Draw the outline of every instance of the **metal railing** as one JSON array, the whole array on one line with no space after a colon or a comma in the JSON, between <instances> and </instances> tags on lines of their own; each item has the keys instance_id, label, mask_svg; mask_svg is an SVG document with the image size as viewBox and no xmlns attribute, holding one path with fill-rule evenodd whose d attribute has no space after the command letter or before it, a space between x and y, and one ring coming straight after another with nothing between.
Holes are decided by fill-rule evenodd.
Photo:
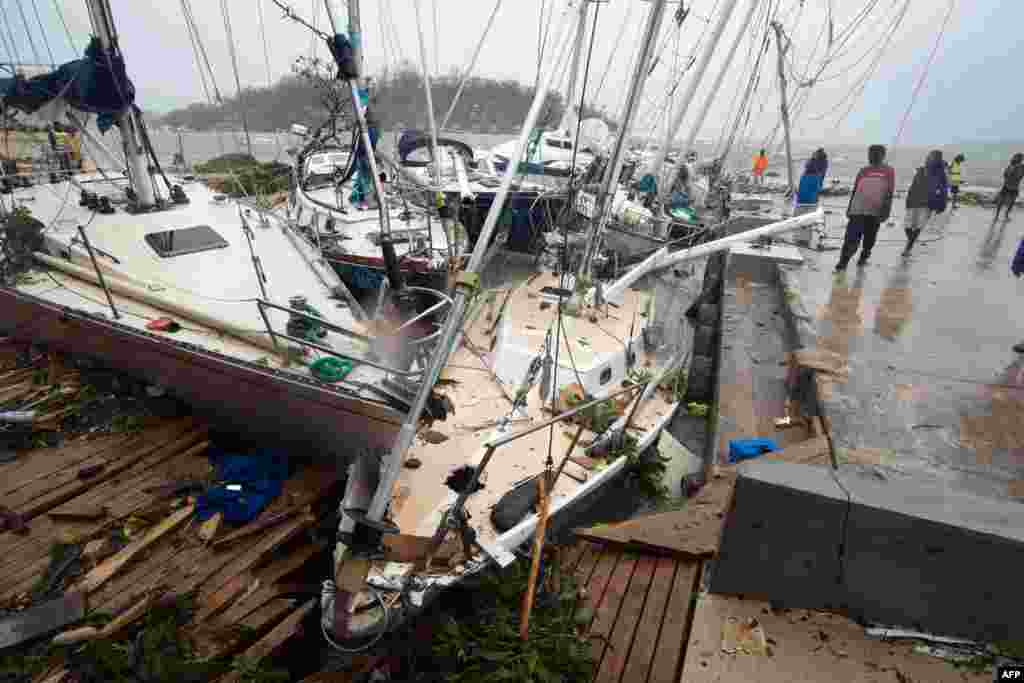
<instances>
[{"instance_id":1,"label":"metal railing","mask_svg":"<svg viewBox=\"0 0 1024 683\"><path fill-rule=\"evenodd\" d=\"M329 322L318 316L257 298L256 303L269 335L275 347L279 348L278 338L284 339L308 347L339 358L350 360L376 368L393 375L409 378L422 376L423 370L403 370L376 362L363 356L355 357L349 354L344 354L324 345L310 340L292 336L286 333L275 331L266 312L267 308L279 310L304 319L355 340L368 344L372 343L373 339Z\"/></svg>"}]
</instances>

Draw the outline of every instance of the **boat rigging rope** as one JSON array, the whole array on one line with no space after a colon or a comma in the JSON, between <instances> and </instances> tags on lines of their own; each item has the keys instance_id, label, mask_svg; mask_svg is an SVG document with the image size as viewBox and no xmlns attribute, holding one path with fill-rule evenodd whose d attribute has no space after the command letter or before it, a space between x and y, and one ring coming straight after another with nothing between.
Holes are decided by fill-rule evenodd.
<instances>
[{"instance_id":1,"label":"boat rigging rope","mask_svg":"<svg viewBox=\"0 0 1024 683\"><path fill-rule=\"evenodd\" d=\"M628 3L626 15L622 23L619 28L619 31L614 42L597 88L592 99L596 103L599 98L617 52L619 46L622 44L625 31L627 27L632 14L633 8L636 3Z\"/></svg>"},{"instance_id":2,"label":"boat rigging rope","mask_svg":"<svg viewBox=\"0 0 1024 683\"><path fill-rule=\"evenodd\" d=\"M263 0L256 0L258 12L258 19L265 64L268 88L273 85L270 59L269 54L268 42L266 36L263 6Z\"/></svg>"},{"instance_id":3,"label":"boat rigging rope","mask_svg":"<svg viewBox=\"0 0 1024 683\"><path fill-rule=\"evenodd\" d=\"M899 128L893 142L894 145L899 143L910 115L921 89L926 81L927 76L943 37L949 21L956 5L956 0L950 0L949 6L924 69L912 95L911 100L905 112Z\"/></svg>"},{"instance_id":4,"label":"boat rigging rope","mask_svg":"<svg viewBox=\"0 0 1024 683\"><path fill-rule=\"evenodd\" d=\"M32 0L33 10L42 35L43 42L50 59L50 63L52 68L56 69L56 65L53 53L50 46L43 23L41 19L38 7L37 0Z\"/></svg>"},{"instance_id":5,"label":"boat rigging rope","mask_svg":"<svg viewBox=\"0 0 1024 683\"><path fill-rule=\"evenodd\" d=\"M448 123L462 94L464 87L468 80L475 66L476 62L500 8L503 0L496 0L494 7L491 13L480 40L476 48L468 66L461 76L456 92L440 125L438 130L444 130Z\"/></svg>"},{"instance_id":6,"label":"boat rigging rope","mask_svg":"<svg viewBox=\"0 0 1024 683\"><path fill-rule=\"evenodd\" d=\"M21 59L20 54L17 49L17 44L14 39L14 35L3 2L0 2L0 18L1 16L11 45L12 57L16 63L21 63Z\"/></svg>"},{"instance_id":7,"label":"boat rigging rope","mask_svg":"<svg viewBox=\"0 0 1024 683\"><path fill-rule=\"evenodd\" d=\"M31 28L25 14L22 2L22 0L16 0L17 7L25 28L25 33L32 52L37 64L41 64L43 63L32 36Z\"/></svg>"},{"instance_id":8,"label":"boat rigging rope","mask_svg":"<svg viewBox=\"0 0 1024 683\"><path fill-rule=\"evenodd\" d=\"M227 0L221 0L221 8L228 44L228 48L231 59L238 101L242 123L249 155L253 157L253 153L244 98L244 93L241 86L237 57L236 47L233 35L229 12L227 4Z\"/></svg>"},{"instance_id":9,"label":"boat rigging rope","mask_svg":"<svg viewBox=\"0 0 1024 683\"><path fill-rule=\"evenodd\" d=\"M74 53L78 55L78 51L75 42L66 22L63 12L61 9L59 0L53 0L54 7L63 27L69 43Z\"/></svg>"},{"instance_id":10,"label":"boat rigging rope","mask_svg":"<svg viewBox=\"0 0 1024 683\"><path fill-rule=\"evenodd\" d=\"M216 104L223 104L223 99L215 79L214 72L211 66L209 58L200 34L190 5L189 0L181 0L187 23L194 34L194 38L203 62L210 79L210 83L214 94ZM199 65L200 69L203 65Z\"/></svg>"},{"instance_id":11,"label":"boat rigging rope","mask_svg":"<svg viewBox=\"0 0 1024 683\"><path fill-rule=\"evenodd\" d=\"M566 207L569 212L574 209L578 192L578 184L571 179L576 179L576 168L579 145L578 143L582 127L583 111L585 104L601 3L595 3L589 44L584 69L579 102L579 115L576 119L576 143L573 147L570 170L569 200ZM554 359L554 377L551 404L552 414L558 414L559 383L558 378L560 344L559 335L564 338L571 365L580 387L585 387L572 356L571 344L563 323L563 307L560 293L557 311L557 324ZM568 260L568 233L564 220L562 226L562 243L559 285L560 289L567 289L569 273ZM554 424L549 429L548 462L552 460Z\"/></svg>"},{"instance_id":12,"label":"boat rigging rope","mask_svg":"<svg viewBox=\"0 0 1024 683\"><path fill-rule=\"evenodd\" d=\"M433 32L435 55L434 53L435 69L435 73L439 76L441 75L440 62L439 33L439 17L437 0L432 0L433 4Z\"/></svg>"}]
</instances>

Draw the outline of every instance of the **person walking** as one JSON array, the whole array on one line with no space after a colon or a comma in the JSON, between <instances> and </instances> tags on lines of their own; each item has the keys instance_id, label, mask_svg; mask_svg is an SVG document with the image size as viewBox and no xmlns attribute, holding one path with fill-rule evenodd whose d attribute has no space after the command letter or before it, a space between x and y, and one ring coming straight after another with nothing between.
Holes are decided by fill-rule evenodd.
<instances>
[{"instance_id":1,"label":"person walking","mask_svg":"<svg viewBox=\"0 0 1024 683\"><path fill-rule=\"evenodd\" d=\"M768 165L768 159L765 149L761 149L757 155L756 154L753 160L753 172L754 184L762 186L764 185L764 175Z\"/></svg>"},{"instance_id":2,"label":"person walking","mask_svg":"<svg viewBox=\"0 0 1024 683\"><path fill-rule=\"evenodd\" d=\"M958 201L961 182L961 165L966 159L963 154L957 154L948 167L948 171L949 191L951 199L952 209L958 208Z\"/></svg>"},{"instance_id":3,"label":"person walking","mask_svg":"<svg viewBox=\"0 0 1024 683\"><path fill-rule=\"evenodd\" d=\"M885 163L886 149L883 145L871 145L868 150L869 165L862 168L856 178L847 212L848 222L839 261L835 268L836 272L844 272L850 260L860 247L863 238L863 247L858 263L859 267L866 264L876 241L880 225L890 217L895 185L895 176L894 169Z\"/></svg>"},{"instance_id":4,"label":"person walking","mask_svg":"<svg viewBox=\"0 0 1024 683\"><path fill-rule=\"evenodd\" d=\"M800 180L797 195L797 205L816 205L829 166L827 154L823 148L818 148L806 163L803 174Z\"/></svg>"},{"instance_id":5,"label":"person walking","mask_svg":"<svg viewBox=\"0 0 1024 683\"><path fill-rule=\"evenodd\" d=\"M1018 153L1011 158L1010 164L1004 172L1004 184L998 195L995 210L995 218L998 219L1001 207L1006 207L1005 220L1009 220L1010 213L1018 197L1021 182L1024 177L1024 154Z\"/></svg>"},{"instance_id":6,"label":"person walking","mask_svg":"<svg viewBox=\"0 0 1024 683\"><path fill-rule=\"evenodd\" d=\"M1018 247L1011 265L1011 271L1015 277L1020 278L1024 271L1024 239L1022 239ZM1024 354L1024 340L1014 345L1012 348L1014 352Z\"/></svg>"},{"instance_id":7,"label":"person walking","mask_svg":"<svg viewBox=\"0 0 1024 683\"><path fill-rule=\"evenodd\" d=\"M946 168L940 151L934 150L928 154L924 166L918 167L906 198L906 211L904 219L904 229L907 239L907 244L902 254L905 257L909 256L914 245L921 232L935 215L945 211L947 202L947 184Z\"/></svg>"}]
</instances>

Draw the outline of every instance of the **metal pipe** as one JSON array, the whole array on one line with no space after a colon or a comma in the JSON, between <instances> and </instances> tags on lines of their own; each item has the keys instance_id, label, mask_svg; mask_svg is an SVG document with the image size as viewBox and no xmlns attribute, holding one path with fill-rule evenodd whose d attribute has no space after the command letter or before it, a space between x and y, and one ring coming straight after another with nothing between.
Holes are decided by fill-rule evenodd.
<instances>
[{"instance_id":1,"label":"metal pipe","mask_svg":"<svg viewBox=\"0 0 1024 683\"><path fill-rule=\"evenodd\" d=\"M725 237L711 242L678 251L670 255L666 246L660 249L612 284L604 289L605 298L610 301L617 300L634 283L646 274L671 266L684 261L702 257L730 248L736 244L821 223L824 221L824 210L818 209L817 211Z\"/></svg>"},{"instance_id":2,"label":"metal pipe","mask_svg":"<svg viewBox=\"0 0 1024 683\"><path fill-rule=\"evenodd\" d=\"M568 13L563 13L562 24L558 32L561 48L537 90L516 144L513 158L506 169L497 193L486 218L464 274L456 288L452 310L447 319L431 366L425 374L412 406L387 457L383 460L381 479L366 517L372 521L382 520L392 497L394 484L400 472L405 454L414 442L419 418L432 392L434 386L449 357L461 339L463 321L470 296L474 293L479 271L482 266L512 183L517 174L518 160L522 158L534 126L540 114L554 78L555 68L567 51L572 33Z\"/></svg>"},{"instance_id":3,"label":"metal pipe","mask_svg":"<svg viewBox=\"0 0 1024 683\"><path fill-rule=\"evenodd\" d=\"M83 226L79 225L78 232L87 251L95 271L100 284L104 292L113 315L115 319L121 319L113 300L111 292L107 285L102 272L97 262L95 254Z\"/></svg>"},{"instance_id":4,"label":"metal pipe","mask_svg":"<svg viewBox=\"0 0 1024 683\"><path fill-rule=\"evenodd\" d=\"M629 92L620 119L620 129L615 141L609 165L605 170L601 192L597 195L595 203L595 216L591 220L591 228L586 245L586 249L577 274L578 281L588 279L599 239L608 221L612 201L621 171L627 138L635 115L640 94L649 69L650 62L667 4L666 0L653 0Z\"/></svg>"},{"instance_id":5,"label":"metal pipe","mask_svg":"<svg viewBox=\"0 0 1024 683\"><path fill-rule=\"evenodd\" d=\"M682 97L674 119L668 129L664 143L659 150L653 169L654 178L662 185L662 176L663 166L672 141L678 133L690 105L703 77L723 31L736 5L739 0L725 0L720 15L699 62L696 67L686 90ZM659 197L667 196L659 186Z\"/></svg>"},{"instance_id":6,"label":"metal pipe","mask_svg":"<svg viewBox=\"0 0 1024 683\"><path fill-rule=\"evenodd\" d=\"M459 100L470 75L475 67L476 63L488 34L493 24L503 0L497 0L489 18L483 34L475 49L469 65L463 74L459 84L458 88L440 125L441 130L445 129L449 120L452 115Z\"/></svg>"}]
</instances>

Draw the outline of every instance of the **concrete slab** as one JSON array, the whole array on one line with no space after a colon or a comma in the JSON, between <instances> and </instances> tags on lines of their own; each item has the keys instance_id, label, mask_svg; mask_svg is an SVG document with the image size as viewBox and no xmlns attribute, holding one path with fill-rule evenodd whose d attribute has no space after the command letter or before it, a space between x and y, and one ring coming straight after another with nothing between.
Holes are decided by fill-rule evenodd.
<instances>
[{"instance_id":1,"label":"concrete slab","mask_svg":"<svg viewBox=\"0 0 1024 683\"><path fill-rule=\"evenodd\" d=\"M823 252L802 250L807 262L803 268L782 267L785 299L802 346L833 351L849 361L848 378L818 378L823 410L831 422L834 445L849 452L871 448L885 455L879 464L894 474L903 474L953 490L1004 500L1020 500L1024 493L1024 361L1010 347L1024 338L1024 317L1008 313L1019 309L1022 290L1008 270L1020 231L1015 225L992 221L990 211L967 207L938 216L921 237L910 259L900 258L905 243L899 205L892 225L883 226L869 266L858 269L852 264L846 274L832 274L844 229L843 206L834 205Z\"/></svg>"},{"instance_id":2,"label":"concrete slab","mask_svg":"<svg viewBox=\"0 0 1024 683\"><path fill-rule=\"evenodd\" d=\"M763 599L789 607L811 607L840 606L844 594L840 585L840 550L848 504L846 496L829 469L784 463L754 461L741 465L710 583L711 592Z\"/></svg>"},{"instance_id":3,"label":"concrete slab","mask_svg":"<svg viewBox=\"0 0 1024 683\"><path fill-rule=\"evenodd\" d=\"M988 642L1024 638L1024 621L1014 597L1019 589L1019 568L1024 561L1024 505L949 490L945 485L925 484L908 477L881 479L863 468L842 468L837 477L852 501L844 539L843 582L846 592L846 605L852 614L870 622L913 627L921 631L960 636Z\"/></svg>"}]
</instances>

